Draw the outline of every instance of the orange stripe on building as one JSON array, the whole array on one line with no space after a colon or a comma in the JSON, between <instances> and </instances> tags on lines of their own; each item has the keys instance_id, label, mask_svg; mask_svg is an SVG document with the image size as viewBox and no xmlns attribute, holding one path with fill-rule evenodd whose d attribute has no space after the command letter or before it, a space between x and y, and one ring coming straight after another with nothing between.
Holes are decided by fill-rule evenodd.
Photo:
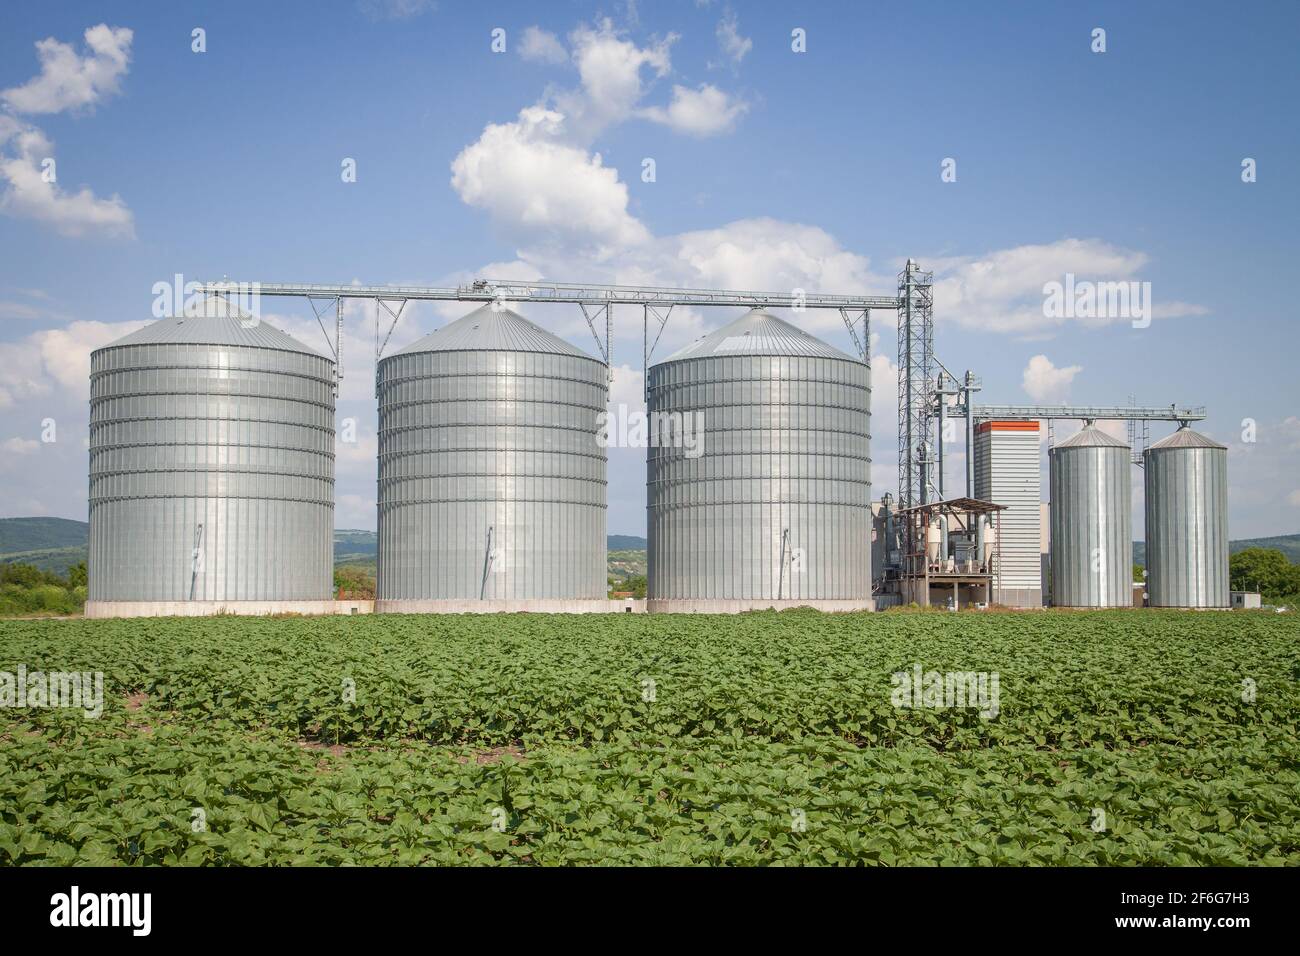
<instances>
[{"instance_id":1,"label":"orange stripe on building","mask_svg":"<svg viewBox=\"0 0 1300 956\"><path fill-rule=\"evenodd\" d=\"M989 430L1006 431L1029 431L1036 432L1040 431L1040 423L1036 420L1030 421L987 421L977 424L977 432L981 433Z\"/></svg>"}]
</instances>

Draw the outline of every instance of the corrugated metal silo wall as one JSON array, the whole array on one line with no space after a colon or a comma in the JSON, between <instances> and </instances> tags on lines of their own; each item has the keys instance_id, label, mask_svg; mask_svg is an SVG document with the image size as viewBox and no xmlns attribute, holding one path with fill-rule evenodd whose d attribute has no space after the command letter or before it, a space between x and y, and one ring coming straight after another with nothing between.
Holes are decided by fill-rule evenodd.
<instances>
[{"instance_id":1,"label":"corrugated metal silo wall","mask_svg":"<svg viewBox=\"0 0 1300 956\"><path fill-rule=\"evenodd\" d=\"M594 599L606 597L606 452L598 443L599 415L607 410L607 367L593 359L545 353L494 351L435 351L397 354L381 361L379 368L378 598L382 600L461 600Z\"/></svg>"},{"instance_id":2,"label":"corrugated metal silo wall","mask_svg":"<svg viewBox=\"0 0 1300 956\"><path fill-rule=\"evenodd\" d=\"M1051 604L1066 607L1119 607L1132 605L1131 454L1129 447L1105 446L1078 446L1050 450Z\"/></svg>"},{"instance_id":3,"label":"corrugated metal silo wall","mask_svg":"<svg viewBox=\"0 0 1300 956\"><path fill-rule=\"evenodd\" d=\"M1149 606L1229 608L1229 547L1227 513L1227 451L1221 448L1195 447L1176 447L1165 449L1148 449L1145 453L1145 521Z\"/></svg>"},{"instance_id":4,"label":"corrugated metal silo wall","mask_svg":"<svg viewBox=\"0 0 1300 956\"><path fill-rule=\"evenodd\" d=\"M333 548L334 421L333 362L323 357L296 352L223 345L141 344L97 350L91 362L89 511L90 522L89 599L95 601L257 601L324 600L332 595Z\"/></svg>"},{"instance_id":5,"label":"corrugated metal silo wall","mask_svg":"<svg viewBox=\"0 0 1300 956\"><path fill-rule=\"evenodd\" d=\"M743 355L692 358L662 363L649 369L648 405L651 414L702 413L703 453L692 459L683 446L648 448L649 597L653 599L780 600L827 600L868 598L871 592L870 431L870 368L859 362L821 357Z\"/></svg>"}]
</instances>

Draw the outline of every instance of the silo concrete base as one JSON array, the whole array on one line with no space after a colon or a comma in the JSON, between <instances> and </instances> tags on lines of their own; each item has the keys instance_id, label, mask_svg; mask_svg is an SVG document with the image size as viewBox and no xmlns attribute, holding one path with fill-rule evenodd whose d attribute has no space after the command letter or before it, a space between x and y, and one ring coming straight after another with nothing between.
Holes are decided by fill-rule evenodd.
<instances>
[{"instance_id":1,"label":"silo concrete base","mask_svg":"<svg viewBox=\"0 0 1300 956\"><path fill-rule=\"evenodd\" d=\"M494 600L450 599L425 600L419 599L382 599L375 602L375 613L420 614L467 614L522 613L574 614L591 613L644 613L646 601L597 599L568 599Z\"/></svg>"},{"instance_id":2,"label":"silo concrete base","mask_svg":"<svg viewBox=\"0 0 1300 956\"><path fill-rule=\"evenodd\" d=\"M220 615L259 616L282 614L312 615L367 614L374 611L374 602L369 600L320 600L316 601L193 601L157 602L87 601L83 614L87 618L174 617L191 617Z\"/></svg>"},{"instance_id":3,"label":"silo concrete base","mask_svg":"<svg viewBox=\"0 0 1300 956\"><path fill-rule=\"evenodd\" d=\"M844 600L793 600L747 599L728 600L714 599L651 599L646 602L649 613L693 613L730 614L761 610L783 610L797 608L808 608L825 612L874 611L874 601L870 598Z\"/></svg>"}]
</instances>

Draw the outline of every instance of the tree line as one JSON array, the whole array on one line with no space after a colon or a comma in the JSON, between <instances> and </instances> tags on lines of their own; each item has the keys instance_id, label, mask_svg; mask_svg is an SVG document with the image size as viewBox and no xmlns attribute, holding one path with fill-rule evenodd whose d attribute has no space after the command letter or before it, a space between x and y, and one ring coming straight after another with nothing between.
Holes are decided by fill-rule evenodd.
<instances>
[{"instance_id":1,"label":"tree line","mask_svg":"<svg viewBox=\"0 0 1300 956\"><path fill-rule=\"evenodd\" d=\"M66 577L22 563L0 564L0 615L6 616L80 613L83 609L87 593L87 569L84 561L69 568Z\"/></svg>"},{"instance_id":2,"label":"tree line","mask_svg":"<svg viewBox=\"0 0 1300 956\"><path fill-rule=\"evenodd\" d=\"M1264 600L1270 603L1300 603L1300 565L1293 564L1281 550L1257 547L1245 549L1231 556L1229 568L1231 590L1259 592Z\"/></svg>"}]
</instances>

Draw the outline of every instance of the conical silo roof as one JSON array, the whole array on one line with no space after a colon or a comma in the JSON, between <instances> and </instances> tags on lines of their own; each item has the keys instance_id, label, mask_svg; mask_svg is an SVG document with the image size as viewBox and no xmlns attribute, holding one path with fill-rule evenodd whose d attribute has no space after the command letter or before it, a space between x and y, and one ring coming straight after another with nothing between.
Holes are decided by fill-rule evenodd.
<instances>
[{"instance_id":1,"label":"conical silo roof","mask_svg":"<svg viewBox=\"0 0 1300 956\"><path fill-rule=\"evenodd\" d=\"M1055 445L1055 449L1060 449L1080 447L1109 447L1130 448L1126 443L1115 438L1094 425L1088 425L1069 438Z\"/></svg>"},{"instance_id":2,"label":"conical silo roof","mask_svg":"<svg viewBox=\"0 0 1300 956\"><path fill-rule=\"evenodd\" d=\"M209 296L195 314L166 317L110 343L102 348L139 345L199 344L206 345L252 347L296 352L322 357L320 353L232 304L220 296Z\"/></svg>"},{"instance_id":3,"label":"conical silo roof","mask_svg":"<svg viewBox=\"0 0 1300 956\"><path fill-rule=\"evenodd\" d=\"M817 357L854 361L858 360L760 308L755 308L728 324L706 335L666 358L664 362L703 357L741 355Z\"/></svg>"},{"instance_id":4,"label":"conical silo roof","mask_svg":"<svg viewBox=\"0 0 1300 956\"><path fill-rule=\"evenodd\" d=\"M1209 448L1226 450L1226 446L1222 445L1184 425L1172 434L1150 445L1148 450L1157 450L1177 448Z\"/></svg>"},{"instance_id":5,"label":"conical silo roof","mask_svg":"<svg viewBox=\"0 0 1300 956\"><path fill-rule=\"evenodd\" d=\"M545 353L573 356L596 360L586 352L545 330L509 309L495 310L492 305L485 305L391 354L394 355L446 351L499 351Z\"/></svg>"}]
</instances>

